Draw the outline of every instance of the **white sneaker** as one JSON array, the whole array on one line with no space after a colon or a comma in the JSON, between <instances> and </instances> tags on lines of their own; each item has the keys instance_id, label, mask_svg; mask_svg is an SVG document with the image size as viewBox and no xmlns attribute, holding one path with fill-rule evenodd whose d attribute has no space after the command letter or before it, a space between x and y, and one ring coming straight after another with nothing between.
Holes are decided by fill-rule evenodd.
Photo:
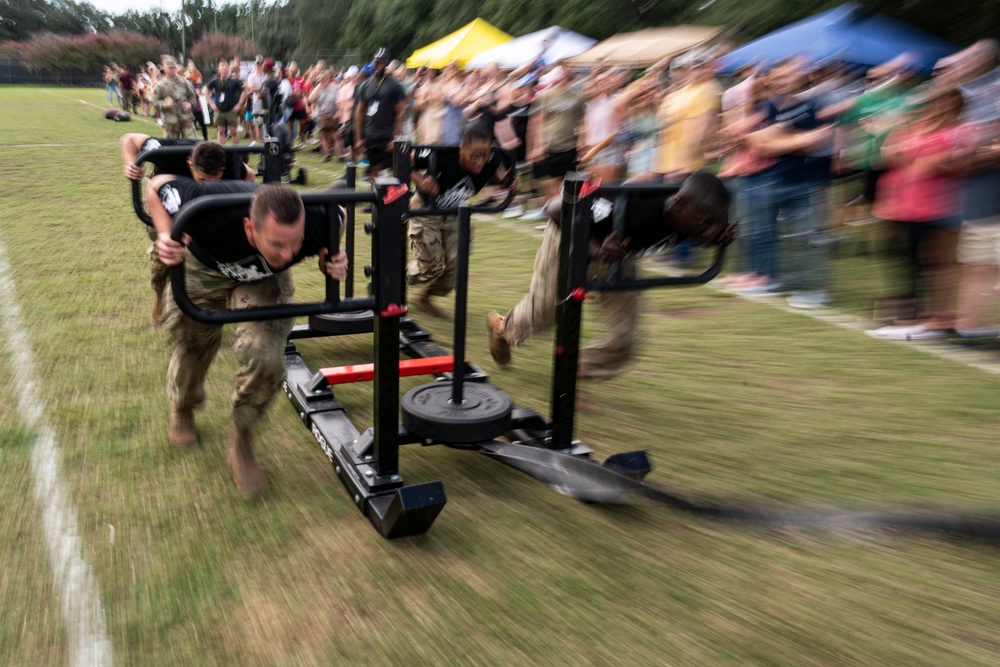
<instances>
[{"instance_id":1,"label":"white sneaker","mask_svg":"<svg viewBox=\"0 0 1000 667\"><path fill-rule=\"evenodd\" d=\"M916 340L942 337L944 332L937 330L930 330L924 325L914 325L910 326L885 326L877 329L864 332L871 337L886 340Z\"/></svg>"},{"instance_id":2,"label":"white sneaker","mask_svg":"<svg viewBox=\"0 0 1000 667\"><path fill-rule=\"evenodd\" d=\"M519 218L524 214L525 210L523 205L518 204L508 207L502 214L502 218Z\"/></svg>"},{"instance_id":3,"label":"white sneaker","mask_svg":"<svg viewBox=\"0 0 1000 667\"><path fill-rule=\"evenodd\" d=\"M542 221L547 220L547 215L543 209L540 208L529 212L521 216L521 219L527 221Z\"/></svg>"},{"instance_id":4,"label":"white sneaker","mask_svg":"<svg viewBox=\"0 0 1000 667\"><path fill-rule=\"evenodd\" d=\"M253 147L257 146L257 142L255 141L251 141L249 145L248 143L248 147Z\"/></svg>"}]
</instances>

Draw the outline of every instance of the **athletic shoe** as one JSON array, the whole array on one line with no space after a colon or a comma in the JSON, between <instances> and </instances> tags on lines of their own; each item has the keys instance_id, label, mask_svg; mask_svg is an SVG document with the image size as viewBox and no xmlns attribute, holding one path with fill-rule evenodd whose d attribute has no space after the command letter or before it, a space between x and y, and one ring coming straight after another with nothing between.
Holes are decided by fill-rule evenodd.
<instances>
[{"instance_id":1,"label":"athletic shoe","mask_svg":"<svg viewBox=\"0 0 1000 667\"><path fill-rule=\"evenodd\" d=\"M502 214L502 218L518 218L522 216L525 212L524 206L519 204L508 207Z\"/></svg>"},{"instance_id":2,"label":"athletic shoe","mask_svg":"<svg viewBox=\"0 0 1000 667\"><path fill-rule=\"evenodd\" d=\"M896 326L892 325L873 330L869 330L865 332L868 336L884 340L918 340L942 337L945 333L940 330L936 330L928 329L923 323L918 325L902 326Z\"/></svg>"},{"instance_id":3,"label":"athletic shoe","mask_svg":"<svg viewBox=\"0 0 1000 667\"><path fill-rule=\"evenodd\" d=\"M813 310L827 307L828 301L826 294L821 291L808 291L806 292L793 292L787 299L787 304L793 308L807 310Z\"/></svg>"},{"instance_id":4,"label":"athletic shoe","mask_svg":"<svg viewBox=\"0 0 1000 667\"><path fill-rule=\"evenodd\" d=\"M520 216L522 220L529 221L542 221L547 220L547 215L544 209L540 208L535 210L527 212L525 215Z\"/></svg>"},{"instance_id":5,"label":"athletic shoe","mask_svg":"<svg viewBox=\"0 0 1000 667\"><path fill-rule=\"evenodd\" d=\"M759 294L773 294L782 291L782 284L777 282L768 281L763 283L755 284L744 287L733 288L733 290L741 294L746 294L750 295Z\"/></svg>"}]
</instances>

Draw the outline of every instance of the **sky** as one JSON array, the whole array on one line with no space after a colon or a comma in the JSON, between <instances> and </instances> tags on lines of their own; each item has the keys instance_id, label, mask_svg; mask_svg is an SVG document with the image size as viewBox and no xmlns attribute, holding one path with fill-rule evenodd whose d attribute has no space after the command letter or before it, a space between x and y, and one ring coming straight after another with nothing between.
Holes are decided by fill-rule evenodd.
<instances>
[{"instance_id":1,"label":"sky","mask_svg":"<svg viewBox=\"0 0 1000 667\"><path fill-rule=\"evenodd\" d=\"M130 9L134 9L140 12L144 12L152 9L157 10L161 9L168 13L175 13L180 10L181 0L84 0L98 9L113 14L123 14ZM237 0L215 0L216 5L237 4Z\"/></svg>"}]
</instances>

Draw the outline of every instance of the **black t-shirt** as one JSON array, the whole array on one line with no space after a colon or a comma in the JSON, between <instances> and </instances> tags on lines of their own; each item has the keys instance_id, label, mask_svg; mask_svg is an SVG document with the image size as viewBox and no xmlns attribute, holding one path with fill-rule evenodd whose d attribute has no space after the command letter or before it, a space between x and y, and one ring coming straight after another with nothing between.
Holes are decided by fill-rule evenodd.
<instances>
[{"instance_id":1,"label":"black t-shirt","mask_svg":"<svg viewBox=\"0 0 1000 667\"><path fill-rule=\"evenodd\" d=\"M439 190L437 196L420 192L421 198L430 207L441 209L457 208L465 201L477 193L488 183L502 165L501 159L496 148L491 146L489 157L482 169L477 175L464 171L460 165L459 147L451 146L430 148L417 148L413 166L417 170L426 170L428 174L435 177Z\"/></svg>"},{"instance_id":2,"label":"black t-shirt","mask_svg":"<svg viewBox=\"0 0 1000 667\"><path fill-rule=\"evenodd\" d=\"M165 155L157 157L155 161L151 162L154 166L154 175L161 174L169 174L187 177L193 176L187 163L190 153L182 155L170 156ZM140 147L140 154L162 147L185 146L194 146L202 140L178 138L174 139L148 137ZM243 179L248 175L249 171L240 153L227 153L227 165L223 175L223 179Z\"/></svg>"},{"instance_id":3,"label":"black t-shirt","mask_svg":"<svg viewBox=\"0 0 1000 667\"><path fill-rule=\"evenodd\" d=\"M395 106L405 100L406 96L404 89L393 77L387 75L379 79L374 75L363 83L355 93L356 102L367 104L364 121L364 130L363 135L366 140L373 139L383 139L387 141L393 137L395 128L396 111Z\"/></svg>"},{"instance_id":4,"label":"black t-shirt","mask_svg":"<svg viewBox=\"0 0 1000 667\"><path fill-rule=\"evenodd\" d=\"M243 223L243 218L249 215L249 208L234 207L220 210L199 218L184 231L191 236L190 251L202 264L238 282L251 282L265 278L288 268L276 270L269 266L247 239ZM161 186L157 192L166 210L173 216L187 203L202 196L254 192L261 184L224 180L199 183L189 178L177 178ZM322 205L306 206L305 235L301 249L289 266L293 265L329 246L329 235L327 221L327 207ZM337 211L338 224L344 223Z\"/></svg>"},{"instance_id":5,"label":"black t-shirt","mask_svg":"<svg viewBox=\"0 0 1000 667\"><path fill-rule=\"evenodd\" d=\"M264 82L262 88L264 93L265 107L269 112L269 122L274 122L282 117L282 114L277 112L281 109L282 103L282 97L279 92L279 83L275 77L271 75Z\"/></svg>"},{"instance_id":6,"label":"black t-shirt","mask_svg":"<svg viewBox=\"0 0 1000 667\"><path fill-rule=\"evenodd\" d=\"M667 194L647 193L632 193L627 196L625 203L625 226L624 237L629 238L628 248L631 254L656 254L662 252L676 244L681 238L674 230L668 229L664 221L664 208L668 198ZM599 196L594 199L591 209L593 214L593 223L589 237L601 243L614 229L614 215L616 202L609 198Z\"/></svg>"},{"instance_id":7,"label":"black t-shirt","mask_svg":"<svg viewBox=\"0 0 1000 667\"><path fill-rule=\"evenodd\" d=\"M212 79L205 87L211 91L214 96L216 105L220 113L231 112L241 98L244 83L238 78L229 77L224 81L218 78Z\"/></svg>"}]
</instances>

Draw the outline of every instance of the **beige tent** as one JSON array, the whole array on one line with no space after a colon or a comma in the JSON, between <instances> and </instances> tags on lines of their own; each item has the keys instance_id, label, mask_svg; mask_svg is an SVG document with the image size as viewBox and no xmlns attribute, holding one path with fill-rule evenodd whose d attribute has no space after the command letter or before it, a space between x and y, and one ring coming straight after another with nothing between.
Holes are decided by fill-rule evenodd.
<instances>
[{"instance_id":1,"label":"beige tent","mask_svg":"<svg viewBox=\"0 0 1000 667\"><path fill-rule=\"evenodd\" d=\"M568 63L574 67L592 67L601 63L639 67L648 67L665 58L673 56L710 41L722 34L723 28L707 26L674 26L672 27L650 28L634 32L618 34L600 42L587 51L568 59Z\"/></svg>"}]
</instances>

